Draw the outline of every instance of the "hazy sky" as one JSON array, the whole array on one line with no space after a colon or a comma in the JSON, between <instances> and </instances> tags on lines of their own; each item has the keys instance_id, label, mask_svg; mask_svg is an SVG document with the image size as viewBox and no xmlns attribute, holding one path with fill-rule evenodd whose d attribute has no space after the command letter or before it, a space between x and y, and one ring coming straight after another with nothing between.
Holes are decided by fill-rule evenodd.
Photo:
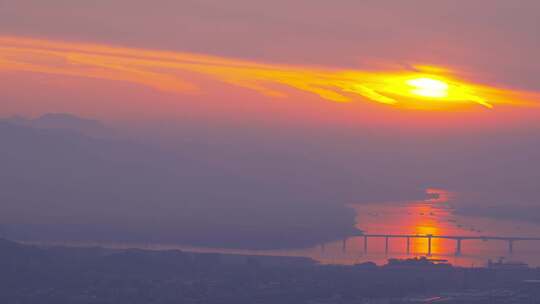
<instances>
[{"instance_id":1,"label":"hazy sky","mask_svg":"<svg viewBox=\"0 0 540 304\"><path fill-rule=\"evenodd\" d=\"M279 237L285 233L275 229L275 221L315 223L323 232L333 225L339 230L349 229L353 220L341 206L350 202L417 199L427 187L449 189L465 206L490 210L491 214L506 216L508 208L490 209L494 206L526 206L512 211L524 218L537 210L540 173L540 1L536 0L281 0L265 1L243 0L91 0L0 0L0 117L18 115L35 117L47 113L67 113L99 120L142 141L159 143L162 147L98 141L48 132L41 133L0 123L4 144L0 152L0 183L11 191L2 191L6 219L22 223L87 221L90 234L96 222L109 220L113 225L130 223L147 233L146 220L174 234L176 224L193 223L214 238L214 230L238 235L221 227L216 219L226 219L225 227L260 224ZM197 237L184 228L186 237ZM197 216L189 217L189 207ZM208 223L218 224L205 230Z\"/></svg>"},{"instance_id":2,"label":"hazy sky","mask_svg":"<svg viewBox=\"0 0 540 304\"><path fill-rule=\"evenodd\" d=\"M525 156L536 153L540 110L540 62L536 59L540 51L540 2L535 0L481 0L471 1L439 0L294 1L208 0L186 1L161 0L153 1L116 0L77 1L63 0L0 0L0 88L2 92L1 115L37 115L49 112L68 112L126 126L132 130L194 137L211 137L225 146L260 144L279 150L300 138L307 138L318 147L316 155L338 164L332 168L354 164L355 156L361 154L364 160L385 155L374 162L390 161L394 168L384 174L396 176L403 164L413 163L427 181L430 175L441 186L448 184L473 189L481 183L486 190L501 179L485 180L470 176L510 171L514 185L530 179L534 172ZM418 96L402 88L416 74L429 74L445 82L419 89L432 97Z\"/></svg>"},{"instance_id":3,"label":"hazy sky","mask_svg":"<svg viewBox=\"0 0 540 304\"><path fill-rule=\"evenodd\" d=\"M246 61L294 69L310 69L297 77L308 77L316 69L366 71L410 71L413 66L424 65L447 69L448 73L466 82L519 91L539 92L540 63L535 59L540 50L540 39L537 30L540 26L540 4L534 0L512 1L497 0L475 1L292 1L250 1L244 0L222 1L129 1L125 0L80 2L57 0L45 1L33 0L5 1L0 1L0 32L3 36L39 38L57 42L91 43L140 49L167 50L192 54L215 55L221 60ZM430 114L397 110L389 106L374 105L363 100L343 105L332 105L312 91L300 88L314 83L298 84L292 88L281 88L282 84L270 83L269 88L289 97L284 99L258 94L252 90L260 83L245 83L252 74L238 78L224 70L218 80L200 71L183 76L184 80L195 83L201 92L194 94L176 94L128 81L112 81L108 79L22 72L17 68L3 66L0 73L6 106L1 110L7 114L22 113L36 114L53 111L79 112L96 117L135 120L144 115L157 118L195 116L209 119L244 120L259 116L272 120L345 121L370 120L374 122L410 120L429 120ZM440 122L450 118L464 118L506 121L517 115L530 115L531 109L508 107L505 103L491 112L478 106L461 113L437 113L435 121ZM37 55L20 55L27 62L45 61ZM229 84L242 82L243 89ZM538 102L537 96L527 98ZM504 96L506 102L513 98ZM47 59L47 65L55 65Z\"/></svg>"}]
</instances>

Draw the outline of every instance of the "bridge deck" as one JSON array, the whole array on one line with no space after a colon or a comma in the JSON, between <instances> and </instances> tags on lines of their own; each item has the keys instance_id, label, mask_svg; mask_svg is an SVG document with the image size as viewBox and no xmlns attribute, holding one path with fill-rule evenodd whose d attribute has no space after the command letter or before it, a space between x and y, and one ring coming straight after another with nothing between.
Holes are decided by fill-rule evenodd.
<instances>
[{"instance_id":1,"label":"bridge deck","mask_svg":"<svg viewBox=\"0 0 540 304\"><path fill-rule=\"evenodd\" d=\"M493 240L516 241L540 241L540 237L526 237L504 236L471 236L449 235L434 235L404 234L363 234L362 236L366 237L375 238L424 238L441 239L464 240Z\"/></svg>"}]
</instances>

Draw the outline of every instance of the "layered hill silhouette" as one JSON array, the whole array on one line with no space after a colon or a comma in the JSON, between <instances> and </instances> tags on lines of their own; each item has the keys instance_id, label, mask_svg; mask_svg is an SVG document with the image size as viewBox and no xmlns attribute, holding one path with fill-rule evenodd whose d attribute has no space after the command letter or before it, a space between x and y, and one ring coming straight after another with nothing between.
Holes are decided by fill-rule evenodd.
<instances>
[{"instance_id":1,"label":"layered hill silhouette","mask_svg":"<svg viewBox=\"0 0 540 304\"><path fill-rule=\"evenodd\" d=\"M252 146L234 143L233 152L226 150L233 146L224 138L218 146L198 144L186 140L178 150L170 151L152 144L144 144L124 139L100 122L65 114L51 114L35 119L13 118L0 120L0 202L2 209L0 216L0 234L14 239L56 241L163 242L214 247L267 248L303 247L356 234L354 212L345 205L358 201L382 201L401 200L421 195L422 187L414 188L414 176L427 176L451 185L450 189L481 190L487 194L473 202L456 206L460 212L538 221L529 210L538 210L531 203L535 197L536 155L529 155L530 163L524 164L504 150L483 158L470 157L465 160L476 164L468 167L472 177L484 172L485 179L448 179L448 171L438 170L437 162L426 160L424 166L414 170L415 163L408 165L398 157L388 165L393 168L381 167L381 160L370 163L369 159L378 157L368 151L355 163L341 171L320 161L313 161L305 151L297 155L276 152L265 146ZM411 182L393 176L398 169L413 177ZM461 155L446 158L449 164L463 163ZM493 182L505 178L505 188L492 188ZM535 143L523 142L523 151L534 151ZM387 173L384 177L371 176L374 168ZM494 174L503 165L507 167L505 176Z\"/></svg>"},{"instance_id":2,"label":"layered hill silhouette","mask_svg":"<svg viewBox=\"0 0 540 304\"><path fill-rule=\"evenodd\" d=\"M327 203L325 197L312 193L303 193L265 176L239 175L204 159L196 159L189 155L172 155L150 146L127 141L96 138L83 131L90 127L103 129L99 123L64 115L47 115L35 120L5 120L0 123L0 136L2 143L0 154L0 176L2 211L0 222L3 226L2 233L12 238L24 240L76 241L168 242L216 247L271 248L307 246L355 233L353 212L341 205Z\"/></svg>"},{"instance_id":3,"label":"layered hill silhouette","mask_svg":"<svg viewBox=\"0 0 540 304\"><path fill-rule=\"evenodd\" d=\"M4 119L3 122L9 123L15 125L23 126L41 129L51 129L62 130L68 132L73 132L89 136L100 137L109 137L115 132L97 120L82 118L74 115L62 113L50 113L31 119L19 116L15 116Z\"/></svg>"}]
</instances>

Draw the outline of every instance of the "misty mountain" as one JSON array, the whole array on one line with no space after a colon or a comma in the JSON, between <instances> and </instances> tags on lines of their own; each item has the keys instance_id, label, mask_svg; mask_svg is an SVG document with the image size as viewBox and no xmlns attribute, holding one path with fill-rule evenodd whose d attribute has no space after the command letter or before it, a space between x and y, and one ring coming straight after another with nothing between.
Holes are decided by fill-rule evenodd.
<instances>
[{"instance_id":1,"label":"misty mountain","mask_svg":"<svg viewBox=\"0 0 540 304\"><path fill-rule=\"evenodd\" d=\"M154 144L84 135L81 126L102 125L74 117L58 119L55 123L43 123L64 116L46 115L34 120L14 119L0 122L0 137L2 144L0 151L0 201L2 205L0 224L4 224L4 233L14 238L32 240L75 240L165 242L222 247L268 248L306 246L356 233L353 212L345 206L350 203L405 200L421 198L423 187L435 185L457 193L459 212L494 216L532 219L529 211L538 198L538 140L530 137L501 136L496 140L490 137L403 139L399 134L375 141L366 133L349 138L336 136L312 139L324 143L325 147L315 147L310 141L292 136L263 136L239 140L223 131L197 136L182 135L175 149L167 149ZM346 143L349 149L339 149Z\"/></svg>"},{"instance_id":2,"label":"misty mountain","mask_svg":"<svg viewBox=\"0 0 540 304\"><path fill-rule=\"evenodd\" d=\"M114 131L103 124L99 121L90 119L82 118L74 115L61 113L50 113L34 118L26 118L19 116L15 116L0 120L11 124L36 128L45 129L56 129L75 132L89 136L100 137L112 137Z\"/></svg>"},{"instance_id":3,"label":"misty mountain","mask_svg":"<svg viewBox=\"0 0 540 304\"><path fill-rule=\"evenodd\" d=\"M126 141L99 139L57 128L38 128L19 123L1 122L0 127L2 146L0 153L0 176L2 211L0 219L4 226L4 234L14 238L30 240L84 240L107 241L154 241L213 246L263 248L305 246L355 233L353 212L342 205L322 201L331 197L303 191L267 176L237 175L228 168L206 159L195 159L189 152L186 156L167 153L153 147Z\"/></svg>"}]
</instances>

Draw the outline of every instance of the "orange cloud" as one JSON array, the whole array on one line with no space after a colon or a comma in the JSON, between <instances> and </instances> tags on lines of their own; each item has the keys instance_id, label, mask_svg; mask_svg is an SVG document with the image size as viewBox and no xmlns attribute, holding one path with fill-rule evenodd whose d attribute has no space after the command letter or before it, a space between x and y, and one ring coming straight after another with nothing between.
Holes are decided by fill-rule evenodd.
<instances>
[{"instance_id":1,"label":"orange cloud","mask_svg":"<svg viewBox=\"0 0 540 304\"><path fill-rule=\"evenodd\" d=\"M478 105L488 108L498 105L527 106L536 106L539 99L538 94L511 90L466 82L455 77L447 70L436 67L420 66L413 69L392 71L386 70L380 71L342 70L328 68L258 63L250 61L187 53L137 49L91 44L61 42L15 37L0 37L0 70L10 70L94 78L118 81L126 81L151 87L159 90L183 94L194 94L203 93L206 88L201 88L195 83L187 81L189 73L201 74L234 86L250 89L270 97L281 98L288 96L282 88L287 87L315 94L323 99L336 102L349 102L365 100L406 108L421 109L448 109L465 106Z\"/></svg>"}]
</instances>

